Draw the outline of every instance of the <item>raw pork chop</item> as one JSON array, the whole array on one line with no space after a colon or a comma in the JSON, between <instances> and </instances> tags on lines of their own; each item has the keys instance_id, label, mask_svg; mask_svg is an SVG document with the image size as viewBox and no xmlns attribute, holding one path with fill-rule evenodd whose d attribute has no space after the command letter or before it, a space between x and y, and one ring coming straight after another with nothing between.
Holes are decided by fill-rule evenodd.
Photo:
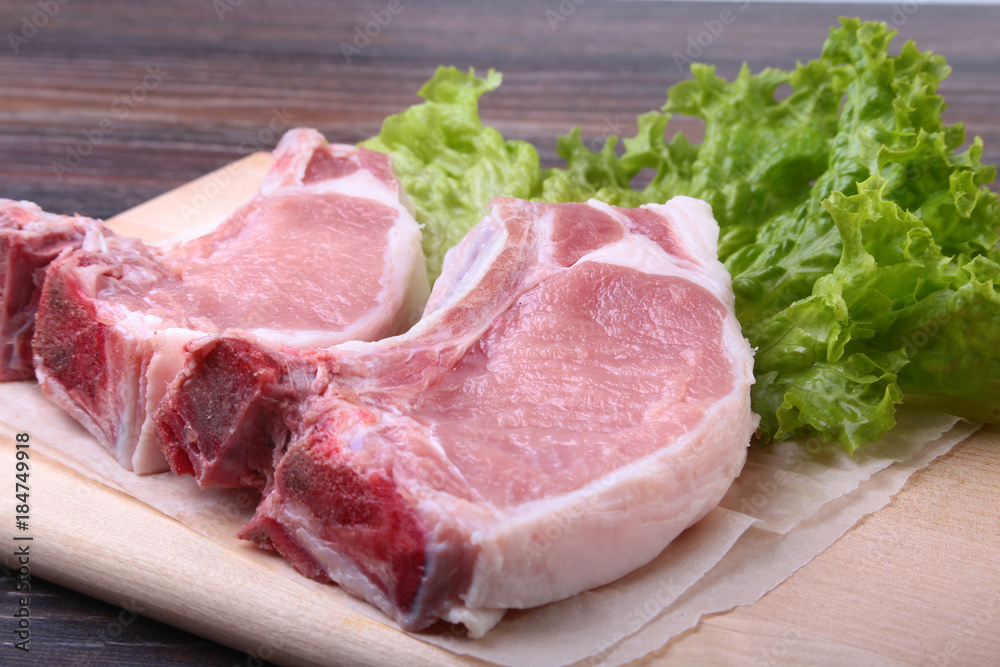
<instances>
[{"instance_id":1,"label":"raw pork chop","mask_svg":"<svg viewBox=\"0 0 1000 667\"><path fill-rule=\"evenodd\" d=\"M421 321L403 335L373 343L345 343L309 356L257 345L244 338L221 335L192 345L192 363L177 377L157 417L164 440L196 462L203 458L200 434L214 431L210 454L228 461L224 482L246 477L271 480L254 517L240 536L280 552L308 577L333 581L377 606L409 630L424 628L439 618L465 624L474 636L484 633L506 609L539 606L612 581L650 561L676 536L715 506L740 470L757 418L751 413L752 354L734 316L730 277L716 257L718 228L706 203L680 196L667 204L628 210L600 204L542 204L499 198L488 216L449 254ZM253 435L218 440L218 432ZM218 470L198 463L187 472ZM267 438L278 444L271 458Z\"/></svg>"},{"instance_id":2,"label":"raw pork chop","mask_svg":"<svg viewBox=\"0 0 1000 667\"><path fill-rule=\"evenodd\" d=\"M352 146L330 145L315 130L292 130L276 148L274 165L254 198L208 234L163 251L101 228L87 235L81 247L58 258L49 266L38 313L34 343L36 372L47 395L77 419L128 468L142 474L168 469L151 424L153 412L168 384L183 364L183 344L207 333L241 329L268 341L297 346L326 346L352 339L374 340L404 330L415 320L427 291L418 225L403 204L388 156Z\"/></svg>"},{"instance_id":3,"label":"raw pork chop","mask_svg":"<svg viewBox=\"0 0 1000 667\"><path fill-rule=\"evenodd\" d=\"M78 216L74 217L62 216L46 213L33 203L0 199L0 309L0 381L30 380L34 375L31 341L45 270L49 263L65 249L81 246L86 232L100 226L100 222Z\"/></svg>"}]
</instances>

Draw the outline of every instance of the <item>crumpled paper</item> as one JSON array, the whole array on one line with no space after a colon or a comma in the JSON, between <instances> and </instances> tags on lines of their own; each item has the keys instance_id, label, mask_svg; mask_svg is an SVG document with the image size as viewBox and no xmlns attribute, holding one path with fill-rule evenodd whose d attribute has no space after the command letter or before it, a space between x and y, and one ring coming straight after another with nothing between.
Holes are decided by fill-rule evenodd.
<instances>
[{"instance_id":1,"label":"crumpled paper","mask_svg":"<svg viewBox=\"0 0 1000 667\"><path fill-rule=\"evenodd\" d=\"M885 506L911 475L970 435L978 428L937 412L902 409L898 425L879 443L861 450L853 459L837 447L814 440L752 446L745 469L720 505L666 548L656 560L612 584L537 609L512 611L484 637L473 641L455 628L419 633L414 636L449 650L508 666L622 665L664 646L669 640L697 624L701 616L754 602L832 544L862 517ZM81 474L134 497L281 575L319 591L331 587L302 578L285 562L234 538L235 532L251 517L259 496L246 490L199 489L192 478L165 474L140 477L126 471L71 418L48 401L34 382L0 383L0 420L12 424L45 424L32 435L32 449L68 465ZM375 609L346 595L335 595L333 600L390 626L392 622ZM330 594L317 598L330 605Z\"/></svg>"}]
</instances>

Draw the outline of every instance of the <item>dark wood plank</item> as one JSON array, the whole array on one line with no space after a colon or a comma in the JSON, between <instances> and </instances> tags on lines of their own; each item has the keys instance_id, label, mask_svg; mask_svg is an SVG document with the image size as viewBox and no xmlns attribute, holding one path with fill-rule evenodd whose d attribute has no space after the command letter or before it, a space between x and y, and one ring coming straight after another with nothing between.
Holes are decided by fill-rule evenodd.
<instances>
[{"instance_id":1,"label":"dark wood plank","mask_svg":"<svg viewBox=\"0 0 1000 667\"><path fill-rule=\"evenodd\" d=\"M97 667L121 665L214 665L230 667L266 667L271 664L260 657L242 653L144 617L142 607L133 600L122 600L120 606L108 604L33 576L31 580L30 603L31 623L30 652L25 653L10 646L13 629L9 627L13 610L17 609L17 597L23 594L16 592L11 579L4 579L2 642L0 649L0 664L29 666L82 665Z\"/></svg>"},{"instance_id":2,"label":"dark wood plank","mask_svg":"<svg viewBox=\"0 0 1000 667\"><path fill-rule=\"evenodd\" d=\"M99 3L68 3L14 54L8 42L0 52L0 170L5 196L31 199L52 210L107 217L223 165L254 148L274 146L279 131L293 125L313 125L336 141L353 142L375 133L384 117L415 102L414 93L439 63L503 71L506 84L484 102L485 118L509 136L538 144L546 165L556 164L555 137L578 124L591 139L631 130L637 114L663 104L666 88L686 76L673 57L689 50L729 77L746 60L754 70L768 65L786 67L817 55L823 39L843 9L829 5L737 4L585 2L563 21L551 25L545 11L559 11L557 2L404 3L400 12L349 63L342 51L386 3L242 2L220 16L209 2L179 4L117 0ZM1000 24L1000 7L919 6L911 17L890 6L853 6L851 11L869 19L906 18L901 37L949 56L954 73L944 86L951 121L962 119L971 133L985 136L988 162L1000 162L1000 134L993 108L1000 84L992 74L999 61L991 26ZM19 26L39 8L35 2L17 1L0 7L0 26ZM703 37L725 9L733 12L733 22L699 52L689 44ZM698 131L689 121L676 128Z\"/></svg>"},{"instance_id":3,"label":"dark wood plank","mask_svg":"<svg viewBox=\"0 0 1000 667\"><path fill-rule=\"evenodd\" d=\"M502 70L506 80L500 91L484 100L484 118L511 138L527 139L539 147L545 165L556 165L555 137L580 124L588 140L633 131L635 115L663 104L666 88L687 76L676 55L716 64L721 74L732 77L744 61L756 71L766 66L785 67L816 56L828 29L842 12L891 23L901 31L896 48L907 38L948 57L954 71L941 90L951 105L945 117L986 140L985 162L1000 164L1000 55L995 32L1000 23L999 6L931 6L915 3L849 6L757 3L583 2L478 1L459 3L401 0L400 9L359 52L345 57L344 49L372 20L385 19L388 2L301 0L171 2L108 0L99 3L7 0L0 5L0 197L31 199L51 211L108 217L256 150L273 146L283 130L296 125L315 126L336 142L355 142L376 132L383 118L416 101L414 93L439 64ZM27 664L237 664L257 664L256 659L139 617L115 634L123 610L36 579L32 600L38 651ZM5 579L3 642L9 638L12 585ZM697 135L697 123L683 120L675 127ZM723 11L732 11L732 22L721 24ZM10 665L6 645L0 662Z\"/></svg>"}]
</instances>

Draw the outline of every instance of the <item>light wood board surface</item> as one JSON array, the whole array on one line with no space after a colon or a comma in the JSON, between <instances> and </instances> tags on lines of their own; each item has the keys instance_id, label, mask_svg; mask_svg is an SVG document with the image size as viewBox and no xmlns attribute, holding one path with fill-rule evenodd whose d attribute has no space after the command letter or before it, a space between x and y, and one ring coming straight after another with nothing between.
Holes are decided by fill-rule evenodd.
<instances>
[{"instance_id":1,"label":"light wood board surface","mask_svg":"<svg viewBox=\"0 0 1000 667\"><path fill-rule=\"evenodd\" d=\"M992 665L1000 660L1000 441L1000 430L987 427L911 478L889 506L863 520L833 546L755 604L704 618L701 623L640 663L644 664L917 664ZM89 480L62 465L32 453L32 574L281 664L455 665L479 663L434 647L342 607L316 609L306 588L282 579L130 497ZM256 154L116 217L111 223L116 230L156 242L200 221L221 218L251 195L270 162L268 154ZM30 431L35 439L45 438L44 425L27 424L0 408L0 421L5 423L2 471L8 481L13 475L13 432ZM12 502L4 502L3 530L9 545L13 526Z\"/></svg>"}]
</instances>

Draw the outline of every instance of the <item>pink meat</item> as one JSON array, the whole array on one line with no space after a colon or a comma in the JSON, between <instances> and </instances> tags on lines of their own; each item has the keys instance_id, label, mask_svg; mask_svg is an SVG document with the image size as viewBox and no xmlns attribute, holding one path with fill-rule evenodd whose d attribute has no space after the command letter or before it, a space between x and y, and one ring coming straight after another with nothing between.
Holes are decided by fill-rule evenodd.
<instances>
[{"instance_id":1,"label":"pink meat","mask_svg":"<svg viewBox=\"0 0 1000 667\"><path fill-rule=\"evenodd\" d=\"M418 226L402 202L388 156L351 146L329 145L315 130L292 130L277 147L274 164L255 198L209 232L179 245L159 248L119 236L102 227L88 234L80 248L53 261L45 277L34 342L36 372L46 394L78 420L129 469L145 474L169 468L152 426L152 416L169 383L184 364L183 346L197 337L225 331L243 331L273 343L301 347L327 346L352 339L375 340L406 329L416 318L427 291Z\"/></svg>"},{"instance_id":2,"label":"pink meat","mask_svg":"<svg viewBox=\"0 0 1000 667\"><path fill-rule=\"evenodd\" d=\"M80 216L70 217L46 213L33 203L0 199L0 381L10 381L34 378L33 360L31 341L46 267L64 250L81 246L86 233L101 223Z\"/></svg>"},{"instance_id":3,"label":"pink meat","mask_svg":"<svg viewBox=\"0 0 1000 667\"><path fill-rule=\"evenodd\" d=\"M264 489L273 477L273 443L285 441L301 401L316 391L318 368L307 357L292 350L271 351L255 342L232 336L209 336L192 342L185 356L187 363L176 382L183 382L183 391L169 390L159 405L154 421L163 451L174 473L195 475L201 486L243 487L248 486Z\"/></svg>"},{"instance_id":4,"label":"pink meat","mask_svg":"<svg viewBox=\"0 0 1000 667\"><path fill-rule=\"evenodd\" d=\"M420 629L440 619L466 624L474 636L484 633L506 609L537 606L613 581L654 558L672 539L716 505L742 466L756 419L749 408L752 354L734 316L729 276L716 258L717 226L706 203L683 197L629 212L602 204L540 204L499 198L488 215L449 255L421 321L403 335L372 343L350 342L309 353L280 350L228 335L191 345L192 358L217 370L235 366L253 348L275 369L264 383L205 375L195 360L176 378L159 414L165 438L181 449L213 425L222 424L226 439L213 453L227 466L220 477L193 470L202 485L252 478L266 483L264 498L241 537L279 551L307 576L336 582L380 608L407 629ZM211 420L193 412L201 397L220 387L238 388L237 408L213 413ZM239 438L247 414L258 415L284 398L268 437ZM309 380L294 385L280 378L293 367Z\"/></svg>"}]
</instances>

